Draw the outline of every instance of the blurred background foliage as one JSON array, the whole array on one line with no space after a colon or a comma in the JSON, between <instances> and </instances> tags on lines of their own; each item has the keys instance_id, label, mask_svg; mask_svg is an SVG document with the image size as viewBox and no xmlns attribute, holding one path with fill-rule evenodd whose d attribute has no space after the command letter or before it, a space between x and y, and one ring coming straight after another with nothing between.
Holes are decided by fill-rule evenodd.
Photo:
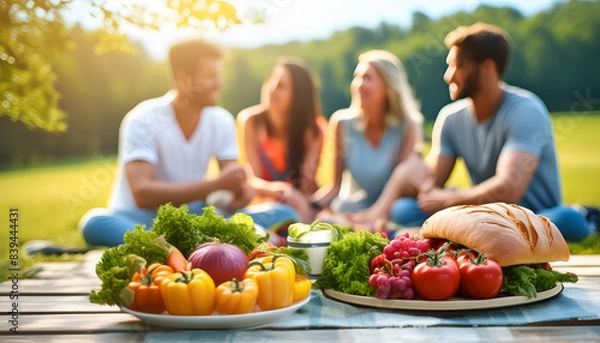
<instances>
[{"instance_id":1,"label":"blurred background foliage","mask_svg":"<svg viewBox=\"0 0 600 343\"><path fill-rule=\"evenodd\" d=\"M187 9L180 7L199 2L166 1L168 11L148 12L148 8L136 7L137 0L121 1L116 9L105 9L99 0L91 2L104 26L97 31L88 31L77 25L67 25L61 12L71 1L21 1L7 0L0 3L0 169L11 169L89 156L117 154L119 122L131 108L144 99L162 95L170 88L166 62L153 60L138 43L129 41L118 28L124 24L154 28L165 22L187 27L209 25L222 29L241 23L234 8L226 1L205 1L208 7ZM551 112L590 112L600 110L600 1L571 0L531 16L525 16L513 8L481 6L470 12L460 12L435 20L419 12L414 13L412 27L401 27L391 23L382 23L375 29L356 27L336 32L326 39L266 46L250 49L231 49L225 70L225 87L220 104L235 115L238 111L259 101L260 86L277 58L283 55L299 56L306 60L319 80L322 109L327 118L336 110L348 106L350 100L349 87L358 54L372 48L387 49L398 55L405 65L409 79L422 105L422 112L428 121L434 120L441 107L449 102L447 86L442 80L447 50L443 43L444 36L457 26L482 21L501 26L510 34L514 51L506 79L507 83L532 90L543 99Z\"/></svg>"}]
</instances>

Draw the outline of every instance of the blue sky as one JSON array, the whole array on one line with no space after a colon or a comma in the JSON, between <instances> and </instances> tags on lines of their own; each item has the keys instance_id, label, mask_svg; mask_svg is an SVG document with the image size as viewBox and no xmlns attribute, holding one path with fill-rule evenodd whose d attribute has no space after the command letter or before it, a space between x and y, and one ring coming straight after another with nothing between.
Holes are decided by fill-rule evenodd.
<instances>
[{"instance_id":1,"label":"blue sky","mask_svg":"<svg viewBox=\"0 0 600 343\"><path fill-rule=\"evenodd\" d=\"M561 0L447 0L282 0L232 0L242 12L248 6L254 9L262 10L268 15L267 23L260 25L245 25L231 29L223 33L215 31L201 33L211 39L232 47L256 47L267 44L279 44L294 40L306 40L326 38L336 31L345 29L353 26L376 27L383 21L404 27L410 27L413 11L420 11L435 19L460 11L472 11L481 4L496 6L510 6L528 15L550 8ZM198 35L198 31L176 31L170 28L165 28L158 32L150 31L131 30L129 34L132 38L141 41L153 58L163 59L170 45L186 37Z\"/></svg>"}]
</instances>

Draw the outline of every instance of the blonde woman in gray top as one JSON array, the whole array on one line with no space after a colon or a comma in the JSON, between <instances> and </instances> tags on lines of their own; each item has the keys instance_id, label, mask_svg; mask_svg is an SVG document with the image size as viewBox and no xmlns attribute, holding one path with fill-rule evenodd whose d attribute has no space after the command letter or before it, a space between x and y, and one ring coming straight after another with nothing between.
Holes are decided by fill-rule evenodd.
<instances>
[{"instance_id":1,"label":"blonde woman in gray top","mask_svg":"<svg viewBox=\"0 0 600 343\"><path fill-rule=\"evenodd\" d=\"M333 134L334 144L333 151L328 152L334 161L332 183L324 186L315 193L313 205L317 210L323 209L317 216L320 220L346 224L351 223L362 224L373 231L381 227L380 223L386 222L393 202L400 197L415 197L420 183L424 181L427 173L427 166L421 158L422 138L422 116L417 102L409 85L404 67L398 58L387 50L370 50L360 55L351 85L352 102L349 108L336 111L330 119L330 130ZM392 188L388 186L388 181L394 172L395 180L402 179Z\"/></svg>"}]
</instances>

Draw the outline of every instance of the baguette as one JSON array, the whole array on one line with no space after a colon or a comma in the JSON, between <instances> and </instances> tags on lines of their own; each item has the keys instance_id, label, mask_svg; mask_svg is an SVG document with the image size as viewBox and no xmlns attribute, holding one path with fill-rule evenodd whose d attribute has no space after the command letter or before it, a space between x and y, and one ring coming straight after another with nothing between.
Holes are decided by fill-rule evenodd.
<instances>
[{"instance_id":1,"label":"baguette","mask_svg":"<svg viewBox=\"0 0 600 343\"><path fill-rule=\"evenodd\" d=\"M556 261L568 261L570 255L567 244L557 227L547 217L535 215L531 210L517 205L501 203L493 203L484 205L468 205L451 207L436 213L426 220L419 233L425 238L436 238L449 240L480 252L485 257L495 261L502 266L542 263Z\"/></svg>"}]
</instances>

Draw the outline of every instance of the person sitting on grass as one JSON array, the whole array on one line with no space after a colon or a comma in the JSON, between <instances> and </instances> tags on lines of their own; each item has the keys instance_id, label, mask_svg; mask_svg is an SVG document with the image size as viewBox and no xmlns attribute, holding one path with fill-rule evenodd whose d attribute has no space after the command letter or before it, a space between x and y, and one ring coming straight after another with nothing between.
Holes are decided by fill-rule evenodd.
<instances>
[{"instance_id":1,"label":"person sitting on grass","mask_svg":"<svg viewBox=\"0 0 600 343\"><path fill-rule=\"evenodd\" d=\"M567 241L580 241L592 232L598 220L598 210L593 208L583 208L579 211L573 207L562 205L561 183L557 161L554 136L550 115L542 100L530 91L505 84L503 80L509 62L510 48L507 34L500 28L482 23L478 23L471 26L460 26L446 36L445 43L449 50L446 60L448 66L443 78L449 86L450 97L454 102L441 109L434 125L431 150L427 160L432 163L429 178L421 187L416 198L403 198L391 205L392 220L404 226L420 226L432 213L451 206L497 202L516 203L550 219L559 229ZM458 158L463 158L473 184L470 189L458 190L444 187Z\"/></svg>"},{"instance_id":2,"label":"person sitting on grass","mask_svg":"<svg viewBox=\"0 0 600 343\"><path fill-rule=\"evenodd\" d=\"M327 126L327 122L321 113L317 87L306 63L302 59L291 57L283 57L278 60L264 84L261 91L261 103L243 110L237 116L240 143L249 168L249 182L256 192L258 201L276 201L287 204L293 208L302 222L309 223L313 221L314 211L308 199L318 188L316 177ZM287 225L281 225L278 232L271 232L284 241L287 234Z\"/></svg>"},{"instance_id":3,"label":"person sitting on grass","mask_svg":"<svg viewBox=\"0 0 600 343\"><path fill-rule=\"evenodd\" d=\"M330 126L334 141L332 182L321 187L313 197L315 207L324 209L316 216L320 220L377 231L385 228L386 222L381 223L380 219L386 217L389 206L385 207L380 204L394 201L400 196L416 196L418 187L426 179L427 167L421 156L422 140L422 115L407 78L403 64L393 53L383 50L370 50L360 55L350 87L352 98L351 107L334 112L330 120ZM401 177L396 178L401 181L390 185L388 180L394 172Z\"/></svg>"},{"instance_id":4,"label":"person sitting on grass","mask_svg":"<svg viewBox=\"0 0 600 343\"><path fill-rule=\"evenodd\" d=\"M122 121L119 134L118 173L113 190L109 208L98 208L90 210L80 221L80 228L86 243L95 246L114 246L122 243L125 232L140 224L150 228L160 206L169 202L176 206L187 204L191 213L202 214L208 196L219 189L233 193L233 200L222 208L223 215L237 211L249 214L259 226L267 227L286 220L297 221L297 214L288 206L276 203L271 206L245 207L255 195L247 180L245 168L237 163L239 151L236 139L235 121L231 113L216 105L222 88L222 67L225 51L221 46L199 39L191 39L176 44L170 49L169 60L175 89L164 96L144 101L128 113ZM220 167L220 174L213 178L206 177L210 159L215 157Z\"/></svg>"}]
</instances>

